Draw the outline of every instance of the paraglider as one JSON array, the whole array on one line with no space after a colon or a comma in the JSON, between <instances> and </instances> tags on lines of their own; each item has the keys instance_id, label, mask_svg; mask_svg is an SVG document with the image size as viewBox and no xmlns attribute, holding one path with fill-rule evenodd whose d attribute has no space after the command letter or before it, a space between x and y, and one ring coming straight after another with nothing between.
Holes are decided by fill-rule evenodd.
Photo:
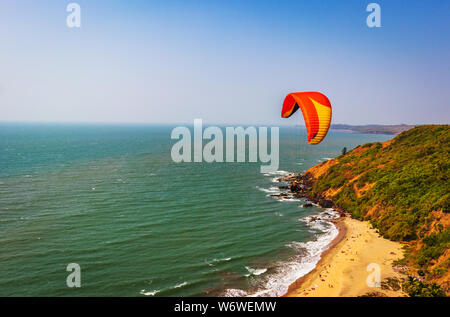
<instances>
[{"instance_id":1,"label":"paraglider","mask_svg":"<svg viewBox=\"0 0 450 317\"><path fill-rule=\"evenodd\" d=\"M321 93L317 92L297 92L293 93L289 93L284 100L281 115L284 118L288 118L300 108L303 114L306 126L308 143L311 144L318 144L324 139L328 131L331 121L332 111L331 104L327 97Z\"/></svg>"}]
</instances>

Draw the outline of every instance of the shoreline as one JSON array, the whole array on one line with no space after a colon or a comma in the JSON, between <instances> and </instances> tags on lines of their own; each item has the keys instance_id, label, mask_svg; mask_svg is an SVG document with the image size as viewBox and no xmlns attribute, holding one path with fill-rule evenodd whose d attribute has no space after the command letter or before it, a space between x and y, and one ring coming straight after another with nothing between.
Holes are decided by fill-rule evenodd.
<instances>
[{"instance_id":1,"label":"shoreline","mask_svg":"<svg viewBox=\"0 0 450 317\"><path fill-rule=\"evenodd\" d=\"M339 232L322 253L319 261L313 270L298 279L290 285L287 292L281 297L334 297L347 296L351 297L367 295L374 296L406 296L396 285L404 277L392 268L392 262L403 257L402 244L382 238L376 233L375 229L371 228L368 222L356 220L345 215L333 220ZM373 271L366 268L374 263L380 268L381 286L368 287L366 280Z\"/></svg>"},{"instance_id":2,"label":"shoreline","mask_svg":"<svg viewBox=\"0 0 450 317\"><path fill-rule=\"evenodd\" d=\"M403 244L383 238L368 222L354 219L344 210L338 206L326 195L310 196L307 190L313 186L315 180L336 163L336 159L324 162L310 169L302 175L298 174L292 174L278 179L279 182L291 183L296 180L301 188L292 195L296 198L305 198L323 208L332 208L339 213L340 217L331 221L337 228L338 234L328 245L320 255L320 259L312 270L289 285L288 290L282 297L341 297L370 296L386 296L393 297L406 296L401 289L402 280L406 277L393 269L393 261L403 259Z\"/></svg>"},{"instance_id":3,"label":"shoreline","mask_svg":"<svg viewBox=\"0 0 450 317\"><path fill-rule=\"evenodd\" d=\"M338 231L338 235L329 243L325 249L321 254L320 259L317 263L313 270L300 277L294 282L289 285L288 290L285 294L280 297L289 297L289 295L297 289L301 288L301 287L306 281L308 277L314 274L322 263L329 252L342 241L345 236L347 229L343 222L343 218L342 216L338 218L331 221L336 227Z\"/></svg>"}]
</instances>

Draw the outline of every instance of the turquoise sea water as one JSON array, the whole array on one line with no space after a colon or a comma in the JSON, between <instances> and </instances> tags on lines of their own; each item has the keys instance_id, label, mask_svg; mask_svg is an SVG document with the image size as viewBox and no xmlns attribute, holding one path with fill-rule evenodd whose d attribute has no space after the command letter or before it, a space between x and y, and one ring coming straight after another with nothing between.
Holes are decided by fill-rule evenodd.
<instances>
[{"instance_id":1,"label":"turquoise sea water","mask_svg":"<svg viewBox=\"0 0 450 317\"><path fill-rule=\"evenodd\" d=\"M199 296L247 294L281 295L290 283L313 267L317 251L325 245L333 233L332 225L324 222L312 227L306 220L308 215L324 214L324 210L317 207L302 209L303 200L279 201L269 195L278 192L274 179L289 172L301 172L323 160L339 155L344 146L350 149L359 144L389 140L392 136L355 134L331 131L323 143L317 146L307 146L305 131L298 127L280 129L280 165L278 173L264 174L259 173L260 163L173 163L170 156L171 147L176 141L170 139L171 126L12 124L3 123L0 129L0 296ZM68 288L66 284L68 263L78 263L81 267L81 288Z\"/></svg>"}]
</instances>

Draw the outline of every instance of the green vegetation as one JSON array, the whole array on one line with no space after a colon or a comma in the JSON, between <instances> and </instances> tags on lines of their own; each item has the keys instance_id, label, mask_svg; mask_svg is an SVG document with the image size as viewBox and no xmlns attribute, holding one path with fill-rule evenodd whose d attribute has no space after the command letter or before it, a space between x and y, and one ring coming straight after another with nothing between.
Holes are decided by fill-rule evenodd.
<instances>
[{"instance_id":1,"label":"green vegetation","mask_svg":"<svg viewBox=\"0 0 450 317\"><path fill-rule=\"evenodd\" d=\"M390 144L371 143L360 146L337 158L338 163L332 166L314 182L309 191L309 195L317 197L323 196L325 191L333 189L334 194L331 198L335 204L351 213L355 218L369 220L383 237L397 241L412 241L413 248L409 255L427 277L437 277L445 275L448 270L448 260L443 266L427 269L435 264L450 246L450 231L439 222L442 215L446 216L450 210L450 125L429 125L415 127L396 136ZM414 289L413 294L433 292L421 284L423 291Z\"/></svg>"},{"instance_id":2,"label":"green vegetation","mask_svg":"<svg viewBox=\"0 0 450 317\"><path fill-rule=\"evenodd\" d=\"M435 233L427 236L423 238L422 242L426 245L418 251L417 258L417 262L420 266L424 266L428 264L432 260L438 259L442 255L445 250L449 248L450 244L450 227L443 232Z\"/></svg>"},{"instance_id":3,"label":"green vegetation","mask_svg":"<svg viewBox=\"0 0 450 317\"><path fill-rule=\"evenodd\" d=\"M433 282L429 284L423 282L413 277L409 276L407 281L404 282L402 286L403 290L411 297L445 297L445 293L439 285Z\"/></svg>"},{"instance_id":4,"label":"green vegetation","mask_svg":"<svg viewBox=\"0 0 450 317\"><path fill-rule=\"evenodd\" d=\"M364 151L360 154L354 150L339 158L339 163L333 166L313 184L311 195L317 195L330 188L336 189L342 187L341 191L333 197L336 204L353 214L357 218L370 218L382 235L393 240L399 240L406 241L416 239L420 233L419 229L426 224L431 211L441 211L448 213L450 209L450 186L449 182L450 160L450 129L448 125L439 126L420 126L402 133L392 140L392 144L383 148L382 143L373 143L360 146ZM374 185L358 198L355 192L354 186L359 189L367 185ZM382 213L366 217L369 210L377 206L383 209ZM349 181L358 176L355 182Z\"/></svg>"}]
</instances>

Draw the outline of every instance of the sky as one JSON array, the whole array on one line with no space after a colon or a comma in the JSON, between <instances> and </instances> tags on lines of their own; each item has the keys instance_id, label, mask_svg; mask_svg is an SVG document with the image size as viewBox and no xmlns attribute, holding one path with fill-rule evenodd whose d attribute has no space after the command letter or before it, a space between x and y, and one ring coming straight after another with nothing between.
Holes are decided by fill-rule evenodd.
<instances>
[{"instance_id":1,"label":"sky","mask_svg":"<svg viewBox=\"0 0 450 317\"><path fill-rule=\"evenodd\" d=\"M303 124L300 113L286 120L280 117L282 103L286 93L300 91L319 91L327 95L333 107L333 123L360 124L422 124L450 122L450 2L434 0L386 1L341 0L287 1L193 1L187 0L141 1L85 0L71 1L57 0L25 1L1 0L0 5L0 121L167 123L192 123L197 117L210 124L259 124L282 125ZM81 10L81 28L70 28L66 25L67 5L71 2L79 3ZM381 28L368 28L366 6L372 2L379 3L381 10Z\"/></svg>"}]
</instances>

